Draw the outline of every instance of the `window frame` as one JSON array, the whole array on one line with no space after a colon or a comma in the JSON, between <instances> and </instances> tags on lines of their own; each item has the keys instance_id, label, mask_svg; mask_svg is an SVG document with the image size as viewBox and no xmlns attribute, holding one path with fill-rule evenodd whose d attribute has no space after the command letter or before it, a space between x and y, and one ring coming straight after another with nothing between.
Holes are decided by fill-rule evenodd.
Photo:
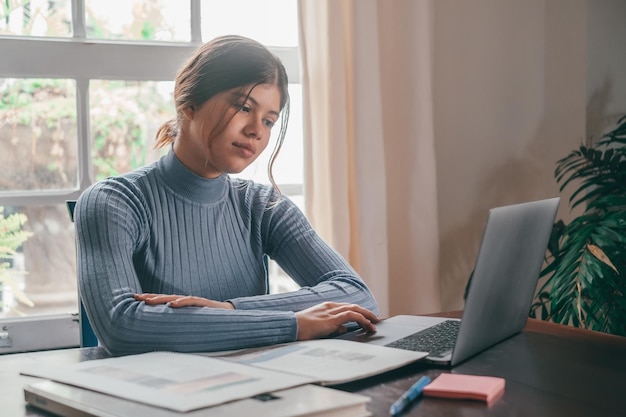
<instances>
[{"instance_id":1,"label":"window frame","mask_svg":"<svg viewBox=\"0 0 626 417\"><path fill-rule=\"evenodd\" d=\"M187 42L166 42L112 41L86 38L85 21L85 0L72 0L72 38L53 38L0 35L0 78L54 78L73 79L76 83L76 105L78 145L78 186L73 190L37 190L0 192L0 206L22 206L64 204L66 200L74 200L96 180L92 175L89 88L90 80L173 81L180 66L202 42L201 27L201 0L188 0L191 11L191 40ZM48 323L46 327L50 333L68 332L68 319L70 324L78 321L77 313L60 316L32 316L22 319L18 318L0 319L0 348L2 340L16 335L24 340L14 341L15 350L0 349L0 353L29 350L28 345L35 349L47 349L77 346L78 326L71 326L70 336L76 332L76 337L66 337L67 343L54 342L46 347L35 341L39 336L26 330L32 327L32 322ZM298 47L267 47L282 60L286 68L290 83L300 84L300 68ZM285 195L301 195L303 190L302 184L277 184ZM25 327L20 329L20 320Z\"/></svg>"}]
</instances>

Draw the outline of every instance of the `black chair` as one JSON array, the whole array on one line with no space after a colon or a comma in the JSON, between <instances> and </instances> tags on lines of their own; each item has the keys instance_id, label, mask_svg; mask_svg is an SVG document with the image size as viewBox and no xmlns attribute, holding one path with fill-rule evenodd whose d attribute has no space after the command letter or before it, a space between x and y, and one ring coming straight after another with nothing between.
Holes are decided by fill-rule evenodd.
<instances>
[{"instance_id":1,"label":"black chair","mask_svg":"<svg viewBox=\"0 0 626 417\"><path fill-rule=\"evenodd\" d=\"M79 313L80 335L80 347L93 347L98 346L98 340L89 321L82 301L79 296ZM74 210L76 202L75 200L67 200L66 203L70 219L73 223L74 219Z\"/></svg>"}]
</instances>

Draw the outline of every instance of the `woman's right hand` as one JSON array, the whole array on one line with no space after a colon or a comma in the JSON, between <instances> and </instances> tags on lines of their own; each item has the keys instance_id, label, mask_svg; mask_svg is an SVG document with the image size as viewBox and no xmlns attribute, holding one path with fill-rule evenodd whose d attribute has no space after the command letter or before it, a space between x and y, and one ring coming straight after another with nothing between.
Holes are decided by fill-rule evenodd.
<instances>
[{"instance_id":1,"label":"woman's right hand","mask_svg":"<svg viewBox=\"0 0 626 417\"><path fill-rule=\"evenodd\" d=\"M356 304L329 302L325 302L295 313L298 324L297 340L310 340L328 336L332 334L341 334L347 331L346 323L351 322L357 322L365 332L375 332L376 328L374 324L379 322L380 320L373 312Z\"/></svg>"},{"instance_id":2,"label":"woman's right hand","mask_svg":"<svg viewBox=\"0 0 626 417\"><path fill-rule=\"evenodd\" d=\"M208 299L201 297L163 294L143 293L141 294L135 294L134 298L138 301L143 301L149 305L154 305L165 304L172 308L190 307L204 307L215 308L234 309L234 305L229 302L222 302Z\"/></svg>"}]
</instances>

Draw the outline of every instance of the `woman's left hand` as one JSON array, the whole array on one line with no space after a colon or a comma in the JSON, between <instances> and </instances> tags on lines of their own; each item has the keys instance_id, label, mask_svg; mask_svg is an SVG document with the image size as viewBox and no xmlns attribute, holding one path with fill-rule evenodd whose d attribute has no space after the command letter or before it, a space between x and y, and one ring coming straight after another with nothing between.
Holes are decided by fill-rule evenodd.
<instances>
[{"instance_id":1,"label":"woman's left hand","mask_svg":"<svg viewBox=\"0 0 626 417\"><path fill-rule=\"evenodd\" d=\"M226 309L235 309L233 304L229 302L223 302L212 300L206 298L194 296L171 295L163 294L144 293L142 294L135 294L134 298L138 301L143 301L148 305L152 305L167 304L169 307L176 308L191 306L198 307L221 308Z\"/></svg>"},{"instance_id":2,"label":"woman's left hand","mask_svg":"<svg viewBox=\"0 0 626 417\"><path fill-rule=\"evenodd\" d=\"M372 311L355 304L331 302L324 302L304 310L295 313L298 325L297 336L297 340L309 340L328 336L332 334L341 334L347 331L346 323L351 322L355 322L360 325L364 331L372 333L376 331L375 324L381 321Z\"/></svg>"}]
</instances>

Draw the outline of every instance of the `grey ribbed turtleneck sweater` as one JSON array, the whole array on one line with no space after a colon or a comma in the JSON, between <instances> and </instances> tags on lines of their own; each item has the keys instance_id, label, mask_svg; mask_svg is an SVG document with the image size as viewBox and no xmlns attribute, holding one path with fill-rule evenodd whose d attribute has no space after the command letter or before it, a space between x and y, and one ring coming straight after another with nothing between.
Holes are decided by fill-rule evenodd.
<instances>
[{"instance_id":1,"label":"grey ribbed turtleneck sweater","mask_svg":"<svg viewBox=\"0 0 626 417\"><path fill-rule=\"evenodd\" d=\"M89 318L101 345L116 355L157 350L183 351L217 351L294 341L297 333L297 323L294 313L326 300L359 304L378 313L377 305L370 291L347 262L316 234L300 210L289 200L283 197L278 204L271 205L275 195L271 187L231 178L227 174L213 180L198 177L186 168L171 151L155 163L128 174L96 183L82 194L77 203L75 212L79 290ZM135 293L155 293L193 295L234 304L236 310L190 307L174 309L165 305L149 306L132 298ZM263 257L265 253L275 260L301 287L299 291L283 294L267 294Z\"/></svg>"}]
</instances>

